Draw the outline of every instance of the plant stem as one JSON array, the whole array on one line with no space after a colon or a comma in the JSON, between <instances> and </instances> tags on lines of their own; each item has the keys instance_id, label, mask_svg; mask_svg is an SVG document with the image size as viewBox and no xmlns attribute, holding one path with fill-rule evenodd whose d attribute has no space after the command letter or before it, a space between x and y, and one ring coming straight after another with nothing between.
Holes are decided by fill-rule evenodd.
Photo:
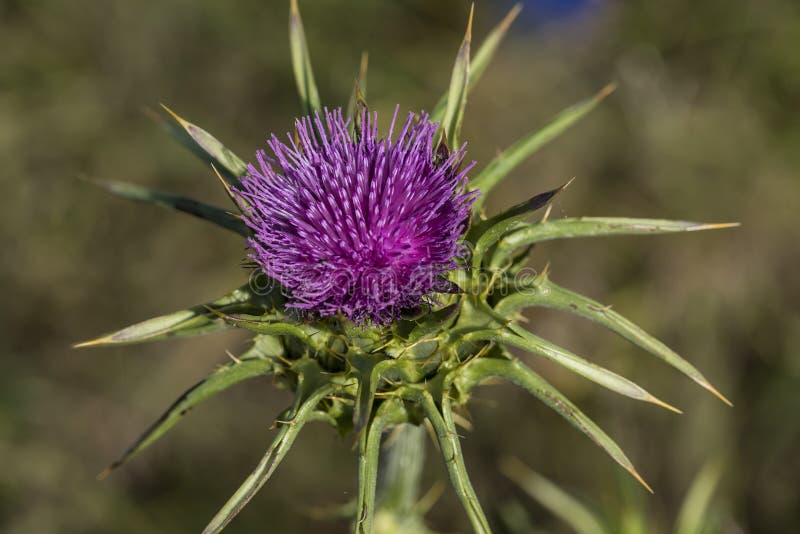
<instances>
[{"instance_id":1,"label":"plant stem","mask_svg":"<svg viewBox=\"0 0 800 534\"><path fill-rule=\"evenodd\" d=\"M423 427L404 423L398 430L399 434L390 448L387 454L385 476L381 478L379 498L380 502L379 507L394 514L398 517L406 517L413 512L414 507L419 498L419 488L425 457L426 434Z\"/></svg>"}]
</instances>

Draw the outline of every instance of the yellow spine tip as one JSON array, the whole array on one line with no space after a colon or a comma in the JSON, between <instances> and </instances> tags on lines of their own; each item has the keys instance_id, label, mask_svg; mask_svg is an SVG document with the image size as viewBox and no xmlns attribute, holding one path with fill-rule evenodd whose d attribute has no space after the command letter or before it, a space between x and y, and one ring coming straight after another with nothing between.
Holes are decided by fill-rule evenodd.
<instances>
[{"instance_id":1,"label":"yellow spine tip","mask_svg":"<svg viewBox=\"0 0 800 534\"><path fill-rule=\"evenodd\" d=\"M111 338L107 336L73 344L72 347L74 349L83 348L101 345L110 342Z\"/></svg>"},{"instance_id":2,"label":"yellow spine tip","mask_svg":"<svg viewBox=\"0 0 800 534\"><path fill-rule=\"evenodd\" d=\"M684 414L681 410L653 396L646 400L650 402L661 407L678 414Z\"/></svg>"},{"instance_id":3,"label":"yellow spine tip","mask_svg":"<svg viewBox=\"0 0 800 534\"><path fill-rule=\"evenodd\" d=\"M110 474L112 472L113 468L112 466L109 466L105 468L96 476L96 480L101 481L105 480Z\"/></svg>"},{"instance_id":4,"label":"yellow spine tip","mask_svg":"<svg viewBox=\"0 0 800 534\"><path fill-rule=\"evenodd\" d=\"M710 384L704 383L702 386L714 395L729 407L734 407L733 403L725 396L714 387Z\"/></svg>"},{"instance_id":5,"label":"yellow spine tip","mask_svg":"<svg viewBox=\"0 0 800 534\"><path fill-rule=\"evenodd\" d=\"M216 167L212 162L211 167L213 171L225 190L229 197L238 205L238 203L236 202L234 194L228 183L225 180Z\"/></svg>"},{"instance_id":6,"label":"yellow spine tip","mask_svg":"<svg viewBox=\"0 0 800 534\"><path fill-rule=\"evenodd\" d=\"M176 113L163 103L158 104L169 114L170 114L173 119L181 125L181 127L186 128L187 122L183 119Z\"/></svg>"},{"instance_id":7,"label":"yellow spine tip","mask_svg":"<svg viewBox=\"0 0 800 534\"><path fill-rule=\"evenodd\" d=\"M516 3L511 9L501 22L500 27L505 31L509 28L523 8L523 3Z\"/></svg>"},{"instance_id":8,"label":"yellow spine tip","mask_svg":"<svg viewBox=\"0 0 800 534\"><path fill-rule=\"evenodd\" d=\"M738 222L729 222L727 223L714 223L704 224L700 225L697 229L702 230L708 230L729 228L738 227L742 224Z\"/></svg>"},{"instance_id":9,"label":"yellow spine tip","mask_svg":"<svg viewBox=\"0 0 800 534\"><path fill-rule=\"evenodd\" d=\"M653 490L645 481L633 467L632 467L628 469L628 470L631 475L643 486L652 494L654 494Z\"/></svg>"},{"instance_id":10,"label":"yellow spine tip","mask_svg":"<svg viewBox=\"0 0 800 534\"><path fill-rule=\"evenodd\" d=\"M596 100L600 101L604 99L616 91L618 85L614 82L611 82L602 88L597 94L595 98Z\"/></svg>"},{"instance_id":11,"label":"yellow spine tip","mask_svg":"<svg viewBox=\"0 0 800 534\"><path fill-rule=\"evenodd\" d=\"M468 44L471 40L472 29L474 10L475 5L474 2L471 5L470 12L468 20L467 28L465 34L464 42Z\"/></svg>"}]
</instances>

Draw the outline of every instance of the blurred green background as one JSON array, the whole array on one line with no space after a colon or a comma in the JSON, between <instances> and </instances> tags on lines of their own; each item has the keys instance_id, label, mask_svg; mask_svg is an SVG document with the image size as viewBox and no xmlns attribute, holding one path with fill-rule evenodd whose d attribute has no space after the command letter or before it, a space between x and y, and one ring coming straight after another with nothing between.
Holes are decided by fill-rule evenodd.
<instances>
[{"instance_id":1,"label":"blurred green background","mask_svg":"<svg viewBox=\"0 0 800 534\"><path fill-rule=\"evenodd\" d=\"M522 504L533 523L550 532L569 532L499 473L497 459L510 453L604 513L614 515L622 495L630 495L666 533L694 474L711 458L726 457L726 470L714 502L721 533L800 533L800 232L797 215L800 198L800 4L788 0L528 2L500 55L470 98L463 134L478 165L561 109L615 80L620 88L599 110L517 170L488 203L490 211L578 177L554 205L553 216L605 215L743 222L740 229L682 235L552 243L537 249L530 264L538 269L551 260L553 280L613 305L693 361L737 406L731 410L689 381L609 332L553 311L530 315L532 330L624 373L687 412L682 416L628 401L569 374L532 362L623 445L656 492L652 497L631 485L603 453L531 397L510 386L479 389L472 410L475 430L465 435L464 448L479 495L501 533L500 511L513 500ZM141 0L1 0L0 5L0 150L2 195L0 288L5 296L0 319L0 530L11 534L198 532L251 469L271 439L270 423L290 399L265 379L240 386L196 410L160 442L102 483L94 476L184 390L245 345L238 332L137 347L73 351L70 344L148 317L214 298L244 281L242 242L221 230L158 208L126 203L76 179L80 176L130 181L223 204L226 197L211 172L150 122L140 109L163 102L213 133L246 159L262 146L268 132L285 133L299 110L289 62L286 1ZM466 1L307 1L300 3L323 102L336 106L348 98L362 49L370 50L369 103L385 115L398 101L404 109L429 109L446 87L468 11ZM345 503L355 494L356 468L352 437L341 439L327 428L312 426L300 439L275 477L230 527L230 532L347 532L348 522L315 520L324 507ZM432 527L445 532L467 532L467 523L448 488L430 516ZM478 2L475 27L477 41L511 7L510 3ZM431 458L425 484L446 478L442 466Z\"/></svg>"}]
</instances>

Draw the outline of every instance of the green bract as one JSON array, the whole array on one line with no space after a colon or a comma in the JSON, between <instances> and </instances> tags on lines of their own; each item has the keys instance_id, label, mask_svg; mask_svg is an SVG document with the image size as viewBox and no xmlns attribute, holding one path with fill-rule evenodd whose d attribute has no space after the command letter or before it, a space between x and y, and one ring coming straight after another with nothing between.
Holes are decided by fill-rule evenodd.
<instances>
[{"instance_id":1,"label":"green bract","mask_svg":"<svg viewBox=\"0 0 800 534\"><path fill-rule=\"evenodd\" d=\"M548 211L537 222L529 220L534 211L545 208L566 186L537 196L488 219L479 210L484 197L518 165L593 109L614 88L606 87L591 99L562 111L550 123L522 138L474 175L469 187L481 191L465 241L472 251L462 268L449 274L455 291L436 296L441 305L429 310L418 310L388 327L359 327L340 317L307 322L288 312L279 286L273 283L267 292L246 284L219 299L137 324L77 346L129 344L238 328L253 332L252 347L184 393L105 473L123 464L168 431L191 408L223 390L256 376L273 375L277 383L295 392L295 402L276 418L277 436L259 464L206 527L206 533L219 532L269 479L306 423L320 421L358 437L359 489L354 516L355 532L372 532L375 520L390 501L407 512L381 520L411 531L423 531L420 506L409 506L408 499L388 492L376 505L379 454L384 433L399 427L407 434L421 435L407 425L430 427L454 489L476 533L491 531L468 476L456 428L473 388L490 379L502 379L522 387L564 417L646 487L630 460L610 437L554 387L507 350L511 346L550 360L616 393L678 411L633 382L528 332L518 322L525 307L555 308L599 323L659 358L727 402L694 366L612 309L551 283L547 270L530 280L517 276L532 244L555 239L693 231L728 226L675 221L615 218L577 218L548 220ZM469 91L481 77L518 10L518 6L488 35L471 60L471 19L455 62L450 86L432 112L433 120L441 120L442 149L456 148ZM245 170L245 163L212 135L167 109L168 116L158 117L159 124L213 167L229 194ZM113 194L186 212L246 237L249 233L235 204L231 211L175 195L120 183L101 184ZM298 7L292 0L289 28L292 62L304 114L321 109ZM349 107L355 111L366 108L366 55ZM394 478L413 477L414 470L395 463L390 464Z\"/></svg>"}]
</instances>

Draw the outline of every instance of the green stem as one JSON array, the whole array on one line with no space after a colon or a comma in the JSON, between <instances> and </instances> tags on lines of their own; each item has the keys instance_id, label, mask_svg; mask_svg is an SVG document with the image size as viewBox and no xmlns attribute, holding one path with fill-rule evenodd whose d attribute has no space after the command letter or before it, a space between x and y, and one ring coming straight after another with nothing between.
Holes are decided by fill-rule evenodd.
<instances>
[{"instance_id":1,"label":"green stem","mask_svg":"<svg viewBox=\"0 0 800 534\"><path fill-rule=\"evenodd\" d=\"M380 489L380 508L391 512L399 517L405 517L412 512L419 498L419 488L425 457L425 432L424 427L410 424L404 424L397 428L399 433L388 452L385 475L381 480Z\"/></svg>"}]
</instances>

